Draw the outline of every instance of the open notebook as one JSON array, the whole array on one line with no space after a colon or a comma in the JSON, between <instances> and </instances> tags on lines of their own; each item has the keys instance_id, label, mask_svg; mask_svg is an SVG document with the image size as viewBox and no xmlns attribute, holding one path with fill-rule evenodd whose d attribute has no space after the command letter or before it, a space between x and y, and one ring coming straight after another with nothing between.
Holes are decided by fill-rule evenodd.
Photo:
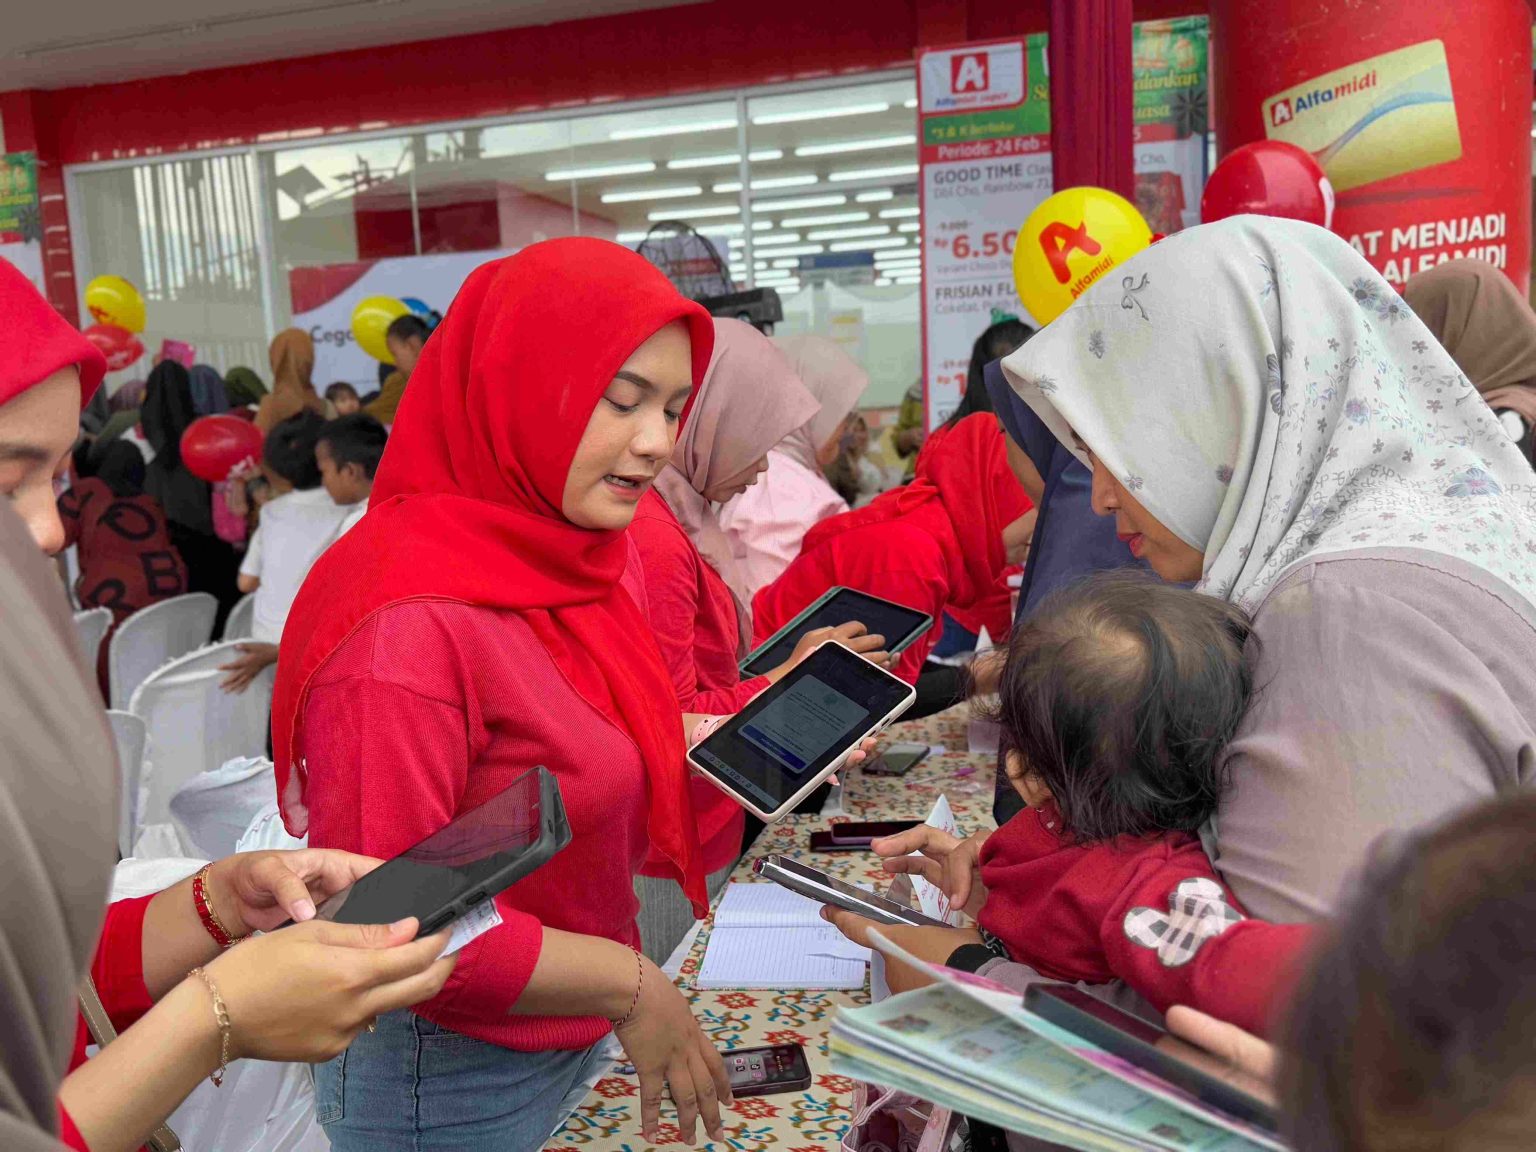
<instances>
[{"instance_id":1,"label":"open notebook","mask_svg":"<svg viewBox=\"0 0 1536 1152\"><path fill-rule=\"evenodd\" d=\"M852 989L863 988L870 951L848 940L831 925L820 918L820 904L768 881L730 884L716 912L714 926L695 986L700 989Z\"/></svg>"}]
</instances>

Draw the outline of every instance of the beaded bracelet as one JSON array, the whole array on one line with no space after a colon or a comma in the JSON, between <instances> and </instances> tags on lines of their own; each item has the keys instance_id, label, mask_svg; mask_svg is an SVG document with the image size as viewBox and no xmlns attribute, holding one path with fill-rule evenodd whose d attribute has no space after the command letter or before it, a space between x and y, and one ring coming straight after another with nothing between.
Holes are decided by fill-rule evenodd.
<instances>
[{"instance_id":1,"label":"beaded bracelet","mask_svg":"<svg viewBox=\"0 0 1536 1152\"><path fill-rule=\"evenodd\" d=\"M207 880L212 864L204 866L193 878L192 887L192 896L200 921L209 934L222 949L228 949L234 943L241 938L230 932L219 919L207 894Z\"/></svg>"},{"instance_id":2,"label":"beaded bracelet","mask_svg":"<svg viewBox=\"0 0 1536 1152\"><path fill-rule=\"evenodd\" d=\"M231 1023L225 1003L215 984L204 969L200 966L192 969L189 974L198 976L207 987L211 995L216 1021L220 1030L221 1041L220 1067L209 1076L216 1087L221 1087L229 1064L231 1029Z\"/></svg>"},{"instance_id":3,"label":"beaded bracelet","mask_svg":"<svg viewBox=\"0 0 1536 1152\"><path fill-rule=\"evenodd\" d=\"M639 951L635 949L635 954L637 962L637 985L631 1003L626 1013L622 1018L610 1022L615 1030L628 1024L634 1017L643 987L644 967L643 957Z\"/></svg>"}]
</instances>

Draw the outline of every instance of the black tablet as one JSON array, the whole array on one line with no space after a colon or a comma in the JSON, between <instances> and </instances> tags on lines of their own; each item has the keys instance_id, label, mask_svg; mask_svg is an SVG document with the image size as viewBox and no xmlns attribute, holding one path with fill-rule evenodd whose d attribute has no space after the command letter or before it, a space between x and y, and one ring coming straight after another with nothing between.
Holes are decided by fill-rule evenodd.
<instances>
[{"instance_id":1,"label":"black tablet","mask_svg":"<svg viewBox=\"0 0 1536 1152\"><path fill-rule=\"evenodd\" d=\"M690 751L689 760L700 773L760 818L771 823L783 816L838 768L859 743L904 712L916 695L912 687L836 642L824 642L783 679L760 694Z\"/></svg>"},{"instance_id":2,"label":"black tablet","mask_svg":"<svg viewBox=\"0 0 1536 1152\"><path fill-rule=\"evenodd\" d=\"M570 841L571 833L556 779L546 768L540 765L523 774L506 789L458 817L438 831L323 902L317 912L318 917L346 923L389 924L414 915L420 922L420 936L434 933L537 869Z\"/></svg>"},{"instance_id":3,"label":"black tablet","mask_svg":"<svg viewBox=\"0 0 1536 1152\"><path fill-rule=\"evenodd\" d=\"M871 634L885 637L887 652L894 656L907 648L932 627L934 618L915 609L842 586L834 586L761 645L746 656L740 666L743 677L763 675L789 660L801 638L811 631L855 621L863 623Z\"/></svg>"}]
</instances>

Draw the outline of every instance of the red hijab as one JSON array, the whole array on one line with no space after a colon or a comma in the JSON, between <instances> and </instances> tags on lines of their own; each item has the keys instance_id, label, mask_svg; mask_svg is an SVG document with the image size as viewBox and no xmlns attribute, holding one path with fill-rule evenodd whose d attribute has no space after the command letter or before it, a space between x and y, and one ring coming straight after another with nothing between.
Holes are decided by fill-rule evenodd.
<instances>
[{"instance_id":1,"label":"red hijab","mask_svg":"<svg viewBox=\"0 0 1536 1152\"><path fill-rule=\"evenodd\" d=\"M575 690L634 739L648 779L648 833L702 917L708 903L688 788L683 733L667 673L646 621L619 582L629 555L625 533L582 529L563 518L561 503L568 472L592 411L621 365L644 341L671 321L689 325L695 389L709 364L714 330L707 312L681 296L661 272L636 253L608 241L576 238L547 241L481 267L470 276L420 356L376 477L367 517L324 553L307 577L284 629L273 708L273 735L279 800L286 826L296 835L308 828L301 734L306 695L313 675L356 628L380 609L411 599L438 599L518 610Z\"/></svg>"},{"instance_id":2,"label":"red hijab","mask_svg":"<svg viewBox=\"0 0 1536 1152\"><path fill-rule=\"evenodd\" d=\"M976 413L960 421L936 440L931 440L919 458L912 483L882 494L864 508L825 519L806 533L801 550L807 552L844 531L904 516L936 501L943 509L958 541L958 555L949 557L951 586L947 603L963 609L982 604L992 595L1008 563L1001 531L1028 511L1032 503L1008 466L1002 428L993 413Z\"/></svg>"},{"instance_id":3,"label":"red hijab","mask_svg":"<svg viewBox=\"0 0 1536 1152\"><path fill-rule=\"evenodd\" d=\"M35 386L61 368L73 364L78 368L82 408L99 388L106 371L104 355L57 312L26 276L7 260L0 258L0 316L4 316L13 340L4 357L0 357L0 406Z\"/></svg>"}]
</instances>

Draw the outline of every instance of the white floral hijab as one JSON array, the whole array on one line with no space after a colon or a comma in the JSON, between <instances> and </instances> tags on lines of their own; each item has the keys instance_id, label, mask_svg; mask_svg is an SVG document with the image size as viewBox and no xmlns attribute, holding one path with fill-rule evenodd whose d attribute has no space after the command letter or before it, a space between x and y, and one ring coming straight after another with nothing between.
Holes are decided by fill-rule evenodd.
<instances>
[{"instance_id":1,"label":"white floral hijab","mask_svg":"<svg viewBox=\"0 0 1536 1152\"><path fill-rule=\"evenodd\" d=\"M1346 242L1322 228L1287 220L1243 215L1192 229L1158 243L1106 276L1032 340L1002 361L1010 385L1069 448L1073 431L1159 521L1206 557L1200 589L1253 611L1288 568L1318 554L1388 547L1416 548L1459 558L1492 573L1536 604L1536 474L1454 362L1392 288Z\"/></svg>"}]
</instances>

